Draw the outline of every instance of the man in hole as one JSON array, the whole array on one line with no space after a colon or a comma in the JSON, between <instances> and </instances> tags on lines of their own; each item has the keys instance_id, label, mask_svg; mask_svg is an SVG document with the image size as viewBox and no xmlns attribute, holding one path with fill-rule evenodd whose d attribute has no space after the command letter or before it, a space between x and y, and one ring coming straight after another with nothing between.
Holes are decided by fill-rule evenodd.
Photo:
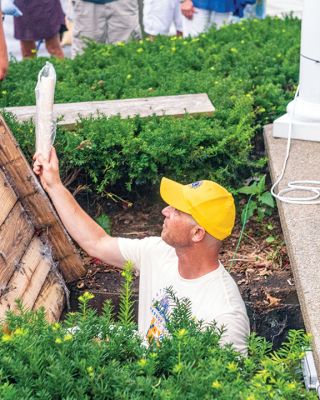
<instances>
[{"instance_id":1,"label":"man in hole","mask_svg":"<svg viewBox=\"0 0 320 400\"><path fill-rule=\"evenodd\" d=\"M233 197L225 188L211 181L198 181L186 186L166 178L162 178L160 189L161 196L168 205L162 211L164 219L161 237L151 237L140 239L115 238L109 235L81 208L68 190L63 186L59 174L58 158L53 147L48 163L40 153L35 155L34 170L51 199L63 223L71 236L88 254L116 267L122 267L126 260L131 260L140 274L139 311L138 324L140 332L151 340L157 340L166 334L165 316L171 307L166 289L172 287L178 297L186 297L190 299L192 307L192 313L195 318L208 322L216 321L218 327L225 327L220 344L232 343L237 351L246 354L249 331L249 323L245 306L236 284L219 260L219 252L223 239L230 235L235 222L235 209Z\"/></svg>"}]
</instances>

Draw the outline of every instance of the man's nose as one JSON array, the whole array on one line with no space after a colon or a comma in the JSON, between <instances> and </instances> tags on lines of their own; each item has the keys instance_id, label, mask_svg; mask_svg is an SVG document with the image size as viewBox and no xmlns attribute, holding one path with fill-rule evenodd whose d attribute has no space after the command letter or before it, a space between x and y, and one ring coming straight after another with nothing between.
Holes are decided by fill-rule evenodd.
<instances>
[{"instance_id":1,"label":"man's nose","mask_svg":"<svg viewBox=\"0 0 320 400\"><path fill-rule=\"evenodd\" d=\"M163 216L168 217L169 217L171 208L173 207L169 206L166 206L168 207L165 207L162 211Z\"/></svg>"}]
</instances>

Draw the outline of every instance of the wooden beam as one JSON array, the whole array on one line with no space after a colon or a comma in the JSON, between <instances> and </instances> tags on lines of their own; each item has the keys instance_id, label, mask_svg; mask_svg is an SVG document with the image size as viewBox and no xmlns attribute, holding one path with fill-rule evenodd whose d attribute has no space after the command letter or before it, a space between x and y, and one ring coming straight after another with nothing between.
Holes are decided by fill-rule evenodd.
<instances>
[{"instance_id":1,"label":"wooden beam","mask_svg":"<svg viewBox=\"0 0 320 400\"><path fill-rule=\"evenodd\" d=\"M36 235L32 240L28 248L22 258L20 264L20 268L15 271L12 277L9 282L4 294L0 298L0 320L4 318L6 311L15 309L15 302L17 299L21 299L29 286L32 279L35 271L38 267L43 257L41 253L42 244L39 238ZM39 290L37 294L38 295L40 290Z\"/></svg>"},{"instance_id":2,"label":"wooden beam","mask_svg":"<svg viewBox=\"0 0 320 400\"><path fill-rule=\"evenodd\" d=\"M42 307L45 309L46 319L50 322L54 322L59 320L65 305L66 295L60 280L54 271L51 271L48 276L34 305L33 309L36 310Z\"/></svg>"},{"instance_id":3,"label":"wooden beam","mask_svg":"<svg viewBox=\"0 0 320 400\"><path fill-rule=\"evenodd\" d=\"M5 220L15 204L17 200L17 197L9 184L1 170L0 171L0 227Z\"/></svg>"},{"instance_id":4,"label":"wooden beam","mask_svg":"<svg viewBox=\"0 0 320 400\"><path fill-rule=\"evenodd\" d=\"M142 117L146 117L154 115L161 116L172 116L181 117L186 114L195 115L205 115L210 116L214 113L215 109L207 94L203 93L199 94L192 94L172 96L163 96L143 98L118 100L97 101L59 104L54 104L54 112L57 119L64 118L57 123L64 126L73 126L80 117L86 117L102 115L111 116L119 115L123 118L132 117L139 115ZM21 107L12 107L6 108L6 111L14 113L19 121L24 121L35 118L36 109L35 106L25 106Z\"/></svg>"},{"instance_id":5,"label":"wooden beam","mask_svg":"<svg viewBox=\"0 0 320 400\"><path fill-rule=\"evenodd\" d=\"M27 216L20 203L18 202L14 207L0 229L0 290L5 291L7 284L15 270L19 268L21 258L29 244L34 234L34 228Z\"/></svg>"},{"instance_id":6,"label":"wooden beam","mask_svg":"<svg viewBox=\"0 0 320 400\"><path fill-rule=\"evenodd\" d=\"M52 246L53 257L59 264L62 274L67 282L74 281L86 273L82 261L73 244L57 215L49 199L38 181L31 168L21 151L17 143L3 119L0 116L0 167L8 180L22 204L38 233L46 236Z\"/></svg>"},{"instance_id":7,"label":"wooden beam","mask_svg":"<svg viewBox=\"0 0 320 400\"><path fill-rule=\"evenodd\" d=\"M22 302L24 306L28 309L32 309L39 294L43 285L52 266L50 260L44 256L43 256L40 261L35 270L30 281L30 283L26 289L22 297Z\"/></svg>"}]
</instances>

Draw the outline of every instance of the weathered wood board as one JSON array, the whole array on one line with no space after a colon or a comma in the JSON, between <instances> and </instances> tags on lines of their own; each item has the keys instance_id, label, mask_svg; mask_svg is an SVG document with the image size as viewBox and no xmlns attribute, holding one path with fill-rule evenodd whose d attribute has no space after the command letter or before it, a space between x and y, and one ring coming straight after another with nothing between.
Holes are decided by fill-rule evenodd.
<instances>
[{"instance_id":1,"label":"weathered wood board","mask_svg":"<svg viewBox=\"0 0 320 400\"><path fill-rule=\"evenodd\" d=\"M133 99L81 102L76 103L54 104L54 112L58 120L58 124L65 126L73 126L80 117L87 117L100 115L111 116L119 115L123 118L138 116L145 117L154 115L161 116L174 116L181 117L186 114L195 115L212 115L215 109L206 93L192 94L172 96L163 96ZM34 119L36 110L35 106L24 106L20 107L12 107L6 108L6 111L14 113L19 121L24 121Z\"/></svg>"},{"instance_id":2,"label":"weathered wood board","mask_svg":"<svg viewBox=\"0 0 320 400\"><path fill-rule=\"evenodd\" d=\"M62 274L68 283L73 281L83 275L85 271L82 262L55 211L45 192L35 176L29 164L25 158L9 129L2 118L0 118L0 167L29 217L36 231L40 234L46 234L52 246L53 256L56 261L59 262Z\"/></svg>"},{"instance_id":3,"label":"weathered wood board","mask_svg":"<svg viewBox=\"0 0 320 400\"><path fill-rule=\"evenodd\" d=\"M65 304L67 293L65 282L75 281L86 272L81 259L47 197L9 129L0 116L0 262L0 322L5 316L6 311L16 309L16 299L21 299L23 305L28 309L36 309L44 305L47 317L51 321L58 320Z\"/></svg>"}]
</instances>

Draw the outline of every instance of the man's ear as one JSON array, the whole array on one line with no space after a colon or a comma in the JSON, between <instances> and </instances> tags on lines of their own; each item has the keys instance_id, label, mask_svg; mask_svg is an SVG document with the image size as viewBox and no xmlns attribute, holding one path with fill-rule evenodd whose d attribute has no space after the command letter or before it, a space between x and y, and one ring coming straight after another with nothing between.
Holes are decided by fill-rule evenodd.
<instances>
[{"instance_id":1,"label":"man's ear","mask_svg":"<svg viewBox=\"0 0 320 400\"><path fill-rule=\"evenodd\" d=\"M203 240L206 234L206 232L204 228L198 225L197 225L193 227L193 231L192 240L194 242L199 242Z\"/></svg>"}]
</instances>

